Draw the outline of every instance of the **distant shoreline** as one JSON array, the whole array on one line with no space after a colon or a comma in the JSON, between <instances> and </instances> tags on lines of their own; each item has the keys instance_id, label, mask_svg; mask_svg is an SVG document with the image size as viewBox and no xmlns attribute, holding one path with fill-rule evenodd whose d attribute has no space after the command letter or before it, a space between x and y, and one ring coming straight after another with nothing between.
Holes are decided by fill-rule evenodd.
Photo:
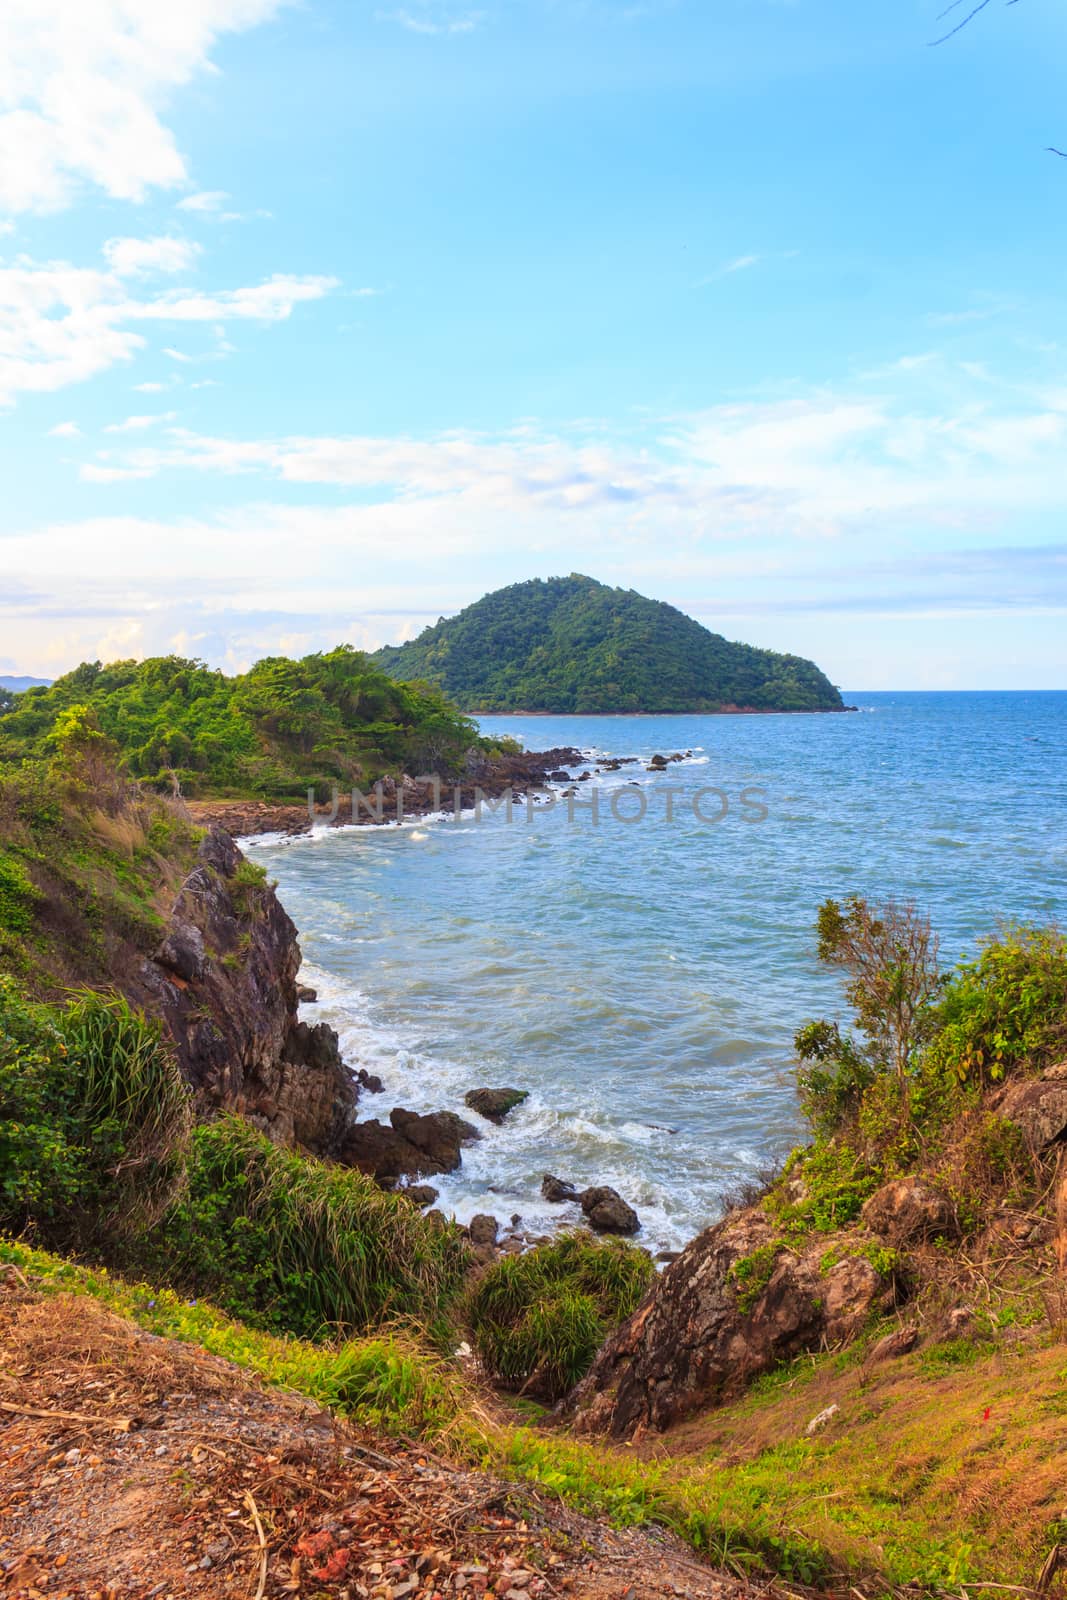
<instances>
[{"instance_id":1,"label":"distant shoreline","mask_svg":"<svg viewBox=\"0 0 1067 1600\"><path fill-rule=\"evenodd\" d=\"M499 716L503 717L589 719L597 718L612 719L636 717L662 719L669 717L720 716L810 716L835 715L860 711L858 706L845 705L835 708L810 708L794 710L771 708L732 708L715 711L697 710L667 712L649 711L564 712L521 710L476 710L462 708L462 715L474 717Z\"/></svg>"}]
</instances>

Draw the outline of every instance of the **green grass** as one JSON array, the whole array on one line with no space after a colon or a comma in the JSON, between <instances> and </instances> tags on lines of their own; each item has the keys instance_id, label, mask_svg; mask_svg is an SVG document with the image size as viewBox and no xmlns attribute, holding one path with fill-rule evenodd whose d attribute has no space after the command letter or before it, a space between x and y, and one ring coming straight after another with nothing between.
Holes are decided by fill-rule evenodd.
<instances>
[{"instance_id":1,"label":"green grass","mask_svg":"<svg viewBox=\"0 0 1067 1600\"><path fill-rule=\"evenodd\" d=\"M633 1311L651 1283L655 1271L648 1253L619 1241L597 1242L582 1234L572 1234L522 1255L506 1256L491 1265L477 1283L469 1299L468 1313L476 1350L488 1372L506 1386L550 1402L559 1398L584 1375L609 1332Z\"/></svg>"},{"instance_id":2,"label":"green grass","mask_svg":"<svg viewBox=\"0 0 1067 1600\"><path fill-rule=\"evenodd\" d=\"M183 1192L141 1246L153 1274L213 1295L226 1310L248 1322L313 1339L351 1331L361 1332L390 1320L411 1319L432 1333L447 1337L449 1306L461 1283L469 1256L455 1228L437 1229L401 1196L383 1191L366 1175L281 1149L237 1117L227 1117L192 1130Z\"/></svg>"},{"instance_id":3,"label":"green grass","mask_svg":"<svg viewBox=\"0 0 1067 1600\"><path fill-rule=\"evenodd\" d=\"M703 1418L703 1433L673 1440L676 1455L644 1460L636 1452L492 1422L458 1371L401 1332L333 1344L315 1344L242 1326L207 1303L81 1267L0 1238L0 1262L14 1263L37 1289L89 1295L151 1332L205 1348L280 1388L297 1390L349 1417L391 1434L423 1440L462 1463L511 1474L572 1507L622 1526L659 1525L673 1530L713 1563L739 1573L770 1574L837 1590L850 1581L953 1595L976 1581L1032 1585L1062 1514L1062 1418L1067 1379L1062 1345L1037 1341L1013 1351L980 1345L972 1363L937 1375L922 1371L921 1353L867 1373L845 1353L800 1361L777 1384ZM814 1439L804 1437L805 1422L832 1397L841 1405L840 1419Z\"/></svg>"}]
</instances>

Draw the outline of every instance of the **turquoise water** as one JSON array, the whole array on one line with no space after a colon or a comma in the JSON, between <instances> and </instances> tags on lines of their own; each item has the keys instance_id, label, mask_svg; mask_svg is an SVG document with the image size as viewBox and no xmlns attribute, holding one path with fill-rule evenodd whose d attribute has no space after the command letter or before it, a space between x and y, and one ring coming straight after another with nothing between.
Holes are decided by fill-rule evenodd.
<instances>
[{"instance_id":1,"label":"turquoise water","mask_svg":"<svg viewBox=\"0 0 1067 1600\"><path fill-rule=\"evenodd\" d=\"M814 962L812 924L821 899L851 893L913 900L932 914L946 960L955 959L1003 919L1062 920L1067 910L1067 694L850 694L860 712L841 716L481 719L485 728L517 735L531 748L578 745L593 772L598 754L692 753L661 776L638 766L579 785L582 802L598 791L599 821L588 805L517 808L510 823L500 813L255 843L302 935L307 977L321 992L307 1017L337 1026L348 1059L382 1075L387 1095L363 1099L363 1116L386 1115L390 1106L461 1109L466 1088L507 1083L530 1090L530 1101L465 1155L463 1173L442 1183L442 1203L462 1219L481 1209L535 1223L567 1215L539 1200L541 1174L614 1184L640 1211L649 1245L675 1248L717 1215L721 1190L794 1142L801 1131L790 1081L790 1038L801 1020L840 1009L839 984ZM641 821L620 820L639 809L635 781L647 807Z\"/></svg>"}]
</instances>

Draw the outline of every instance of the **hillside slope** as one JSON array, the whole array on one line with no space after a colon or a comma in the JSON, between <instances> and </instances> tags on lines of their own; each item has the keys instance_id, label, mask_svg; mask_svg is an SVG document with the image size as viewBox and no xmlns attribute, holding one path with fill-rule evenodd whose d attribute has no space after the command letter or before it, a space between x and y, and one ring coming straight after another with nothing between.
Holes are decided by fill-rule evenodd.
<instances>
[{"instance_id":1,"label":"hillside slope","mask_svg":"<svg viewBox=\"0 0 1067 1600\"><path fill-rule=\"evenodd\" d=\"M0 1269L0 1506L0 1571L6 1593L131 1597L166 1593L205 1598L236 1594L443 1599L452 1595L583 1596L590 1600L682 1595L692 1600L739 1600L768 1593L767 1585L742 1582L700 1565L671 1537L616 1529L566 1510L555 1496L427 1455L416 1447L355 1427L295 1394L265 1387L240 1367L196 1347L146 1333L82 1295L42 1296L21 1271Z\"/></svg>"},{"instance_id":2,"label":"hillside slope","mask_svg":"<svg viewBox=\"0 0 1067 1600\"><path fill-rule=\"evenodd\" d=\"M74 716L112 739L132 776L169 791L176 780L185 794L305 800L310 786L325 800L331 784L373 783L379 775L404 771L451 773L478 742L477 730L433 687L394 682L362 652L344 646L297 660L282 657L262 659L247 672L229 677L199 661L172 656L110 663L85 663L47 687L34 687L17 696L0 691L0 765L45 753L69 730Z\"/></svg>"},{"instance_id":3,"label":"hillside slope","mask_svg":"<svg viewBox=\"0 0 1067 1600\"><path fill-rule=\"evenodd\" d=\"M812 661L728 641L669 605L580 575L519 583L487 595L454 617L441 620L408 644L382 648L374 658L393 678L426 680L439 685L467 712L529 711L562 713L768 711L842 711L840 694Z\"/></svg>"}]
</instances>

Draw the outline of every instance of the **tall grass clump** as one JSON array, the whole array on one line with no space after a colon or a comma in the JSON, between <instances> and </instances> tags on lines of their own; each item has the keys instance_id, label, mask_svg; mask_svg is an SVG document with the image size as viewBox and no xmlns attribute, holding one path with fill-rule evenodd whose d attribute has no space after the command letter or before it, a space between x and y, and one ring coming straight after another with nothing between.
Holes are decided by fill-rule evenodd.
<instances>
[{"instance_id":1,"label":"tall grass clump","mask_svg":"<svg viewBox=\"0 0 1067 1600\"><path fill-rule=\"evenodd\" d=\"M365 1175L281 1149L238 1117L227 1117L193 1130L185 1189L155 1229L149 1244L156 1272L197 1292L206 1292L228 1312L253 1324L311 1339L363 1332L389 1321L414 1319L431 1331L444 1331L444 1317L468 1263L467 1249L453 1228L437 1229L402 1197L383 1192Z\"/></svg>"},{"instance_id":2,"label":"tall grass clump","mask_svg":"<svg viewBox=\"0 0 1067 1600\"><path fill-rule=\"evenodd\" d=\"M0 977L0 1226L19 1231L28 1229L59 1247L84 1247L113 1235L116 1227L144 1226L179 1172L189 1124L189 1098L174 1056L162 1038L160 1027L136 1012L120 997L87 992L76 995L66 1006L51 1007L26 1001L9 978Z\"/></svg>"},{"instance_id":3,"label":"tall grass clump","mask_svg":"<svg viewBox=\"0 0 1067 1600\"><path fill-rule=\"evenodd\" d=\"M550 1402L559 1398L584 1375L608 1334L637 1307L655 1273L648 1253L618 1240L599 1242L577 1233L519 1256L505 1257L491 1266L477 1284L469 1300L469 1319L477 1353L489 1374L505 1386Z\"/></svg>"}]
</instances>

